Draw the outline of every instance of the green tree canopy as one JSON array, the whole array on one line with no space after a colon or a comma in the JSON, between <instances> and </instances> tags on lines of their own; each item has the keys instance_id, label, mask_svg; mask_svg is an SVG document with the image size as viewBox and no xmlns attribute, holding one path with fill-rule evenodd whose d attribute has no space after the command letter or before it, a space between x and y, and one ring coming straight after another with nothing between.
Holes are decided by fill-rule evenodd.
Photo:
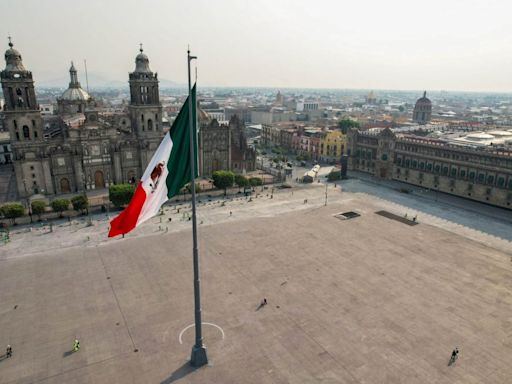
<instances>
[{"instance_id":1,"label":"green tree canopy","mask_svg":"<svg viewBox=\"0 0 512 384\"><path fill-rule=\"evenodd\" d=\"M333 181L342 179L341 178L341 171L339 170L332 170L328 175L327 177L328 181Z\"/></svg>"},{"instance_id":2,"label":"green tree canopy","mask_svg":"<svg viewBox=\"0 0 512 384\"><path fill-rule=\"evenodd\" d=\"M236 185L240 188L247 186L249 184L249 180L244 176L240 174L236 174L234 180Z\"/></svg>"},{"instance_id":3,"label":"green tree canopy","mask_svg":"<svg viewBox=\"0 0 512 384\"><path fill-rule=\"evenodd\" d=\"M115 207L119 208L124 206L128 204L131 200L135 191L136 185L134 184L118 184L116 185L111 185L109 188L109 200L113 203Z\"/></svg>"},{"instance_id":4,"label":"green tree canopy","mask_svg":"<svg viewBox=\"0 0 512 384\"><path fill-rule=\"evenodd\" d=\"M63 217L62 212L63 212L67 210L70 204L70 201L67 199L57 199L51 202L51 206L54 211L59 213L59 217Z\"/></svg>"},{"instance_id":5,"label":"green tree canopy","mask_svg":"<svg viewBox=\"0 0 512 384\"><path fill-rule=\"evenodd\" d=\"M72 198L71 201L74 210L79 212L83 214L85 210L86 212L87 210L89 205L87 196L83 195L79 195Z\"/></svg>"},{"instance_id":6,"label":"green tree canopy","mask_svg":"<svg viewBox=\"0 0 512 384\"><path fill-rule=\"evenodd\" d=\"M249 180L250 185L253 186L259 186L263 184L262 179L257 177L251 177Z\"/></svg>"},{"instance_id":7,"label":"green tree canopy","mask_svg":"<svg viewBox=\"0 0 512 384\"><path fill-rule=\"evenodd\" d=\"M191 183L188 183L184 188L186 193L192 193L192 187ZM200 183L196 182L195 186L195 190L197 194L198 193L202 191Z\"/></svg>"},{"instance_id":8,"label":"green tree canopy","mask_svg":"<svg viewBox=\"0 0 512 384\"><path fill-rule=\"evenodd\" d=\"M47 205L45 201L40 200L36 200L31 203L31 209L33 214L37 215L39 220L41 219L41 216L45 211Z\"/></svg>"},{"instance_id":9,"label":"green tree canopy","mask_svg":"<svg viewBox=\"0 0 512 384\"><path fill-rule=\"evenodd\" d=\"M342 133L346 134L350 128L359 128L360 126L360 124L356 121L349 118L344 118L338 122L338 127L341 129Z\"/></svg>"},{"instance_id":10,"label":"green tree canopy","mask_svg":"<svg viewBox=\"0 0 512 384\"><path fill-rule=\"evenodd\" d=\"M212 176L214 185L218 188L220 189L224 189L224 194L226 194L226 190L233 185L235 178L235 176L233 172L220 170L221 171L215 171Z\"/></svg>"},{"instance_id":11,"label":"green tree canopy","mask_svg":"<svg viewBox=\"0 0 512 384\"><path fill-rule=\"evenodd\" d=\"M15 219L24 215L25 211L25 209L23 205L19 203L10 203L4 205L0 207L0 211L3 216L11 220L12 224L15 224Z\"/></svg>"}]
</instances>

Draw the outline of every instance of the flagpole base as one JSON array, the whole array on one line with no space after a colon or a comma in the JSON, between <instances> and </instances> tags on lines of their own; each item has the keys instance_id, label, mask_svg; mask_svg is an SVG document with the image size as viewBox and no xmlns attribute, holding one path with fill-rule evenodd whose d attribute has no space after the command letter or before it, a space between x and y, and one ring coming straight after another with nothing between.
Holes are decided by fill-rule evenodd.
<instances>
[{"instance_id":1,"label":"flagpole base","mask_svg":"<svg viewBox=\"0 0 512 384\"><path fill-rule=\"evenodd\" d=\"M190 362L193 367L200 367L207 364L208 362L206 348L203 344L201 347L197 347L195 344L192 349L191 358Z\"/></svg>"}]
</instances>

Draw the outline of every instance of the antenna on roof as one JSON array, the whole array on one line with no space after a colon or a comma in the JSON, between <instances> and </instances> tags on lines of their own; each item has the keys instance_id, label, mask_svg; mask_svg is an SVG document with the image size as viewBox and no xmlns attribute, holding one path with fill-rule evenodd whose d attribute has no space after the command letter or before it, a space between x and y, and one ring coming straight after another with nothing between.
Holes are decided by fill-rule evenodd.
<instances>
[{"instance_id":1,"label":"antenna on roof","mask_svg":"<svg viewBox=\"0 0 512 384\"><path fill-rule=\"evenodd\" d=\"M86 59L84 59L85 72L86 78L86 85L87 93L89 93L88 75L87 68Z\"/></svg>"}]
</instances>

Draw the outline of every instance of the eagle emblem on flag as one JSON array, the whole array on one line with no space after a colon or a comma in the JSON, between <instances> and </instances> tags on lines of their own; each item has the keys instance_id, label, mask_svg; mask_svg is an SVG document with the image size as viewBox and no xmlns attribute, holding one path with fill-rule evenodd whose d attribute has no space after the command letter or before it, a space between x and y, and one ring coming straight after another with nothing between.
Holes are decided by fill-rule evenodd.
<instances>
[{"instance_id":1,"label":"eagle emblem on flag","mask_svg":"<svg viewBox=\"0 0 512 384\"><path fill-rule=\"evenodd\" d=\"M153 170L150 175L152 182L150 183L149 184L152 190L151 193L153 193L156 189L160 180L163 170L165 163L166 162L162 161L157 164Z\"/></svg>"}]
</instances>

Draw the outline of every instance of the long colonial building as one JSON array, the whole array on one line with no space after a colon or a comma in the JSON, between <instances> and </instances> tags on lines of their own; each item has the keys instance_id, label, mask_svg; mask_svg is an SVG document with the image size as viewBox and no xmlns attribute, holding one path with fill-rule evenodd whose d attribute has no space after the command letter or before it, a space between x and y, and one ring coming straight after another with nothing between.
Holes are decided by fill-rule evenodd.
<instances>
[{"instance_id":1,"label":"long colonial building","mask_svg":"<svg viewBox=\"0 0 512 384\"><path fill-rule=\"evenodd\" d=\"M362 132L355 129L349 132L348 143L349 169L366 172L380 178L397 180L423 187L471 199L510 209L512 202L512 151L503 150L477 149L449 144L440 140L418 137L410 135L397 136L387 127L379 133Z\"/></svg>"},{"instance_id":2,"label":"long colonial building","mask_svg":"<svg viewBox=\"0 0 512 384\"><path fill-rule=\"evenodd\" d=\"M103 112L97 108L95 102L80 85L75 67L71 64L69 88L57 100L58 106L56 115L43 115L37 102L32 73L24 67L21 55L9 40L9 47L5 53L6 67L0 74L5 103L2 113L5 128L9 130L18 193L22 198L35 194L52 195L104 188L113 184L135 182L140 178L165 133L162 124L162 108L159 97L158 75L149 68L149 60L142 48L135 59L135 70L129 74L130 104L124 112ZM243 126L237 118L233 118L229 125L218 128L215 121L202 126L199 138L201 165L200 173L207 177L216 169L230 169L241 172L255 170L255 152L247 147Z\"/></svg>"}]
</instances>

